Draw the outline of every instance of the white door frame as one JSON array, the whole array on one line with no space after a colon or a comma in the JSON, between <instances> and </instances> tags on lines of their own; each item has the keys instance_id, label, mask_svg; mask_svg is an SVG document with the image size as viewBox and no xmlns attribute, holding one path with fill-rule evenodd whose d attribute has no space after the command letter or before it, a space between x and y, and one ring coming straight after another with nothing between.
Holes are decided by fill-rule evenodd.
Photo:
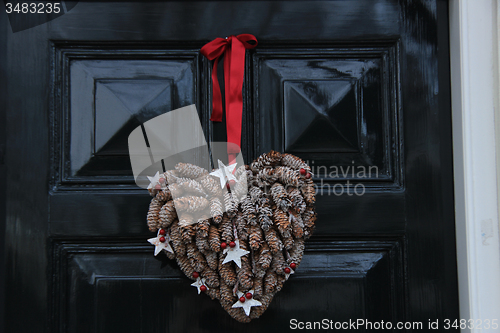
<instances>
[{"instance_id":1,"label":"white door frame","mask_svg":"<svg viewBox=\"0 0 500 333\"><path fill-rule=\"evenodd\" d=\"M499 87L499 8L497 0L450 0L450 45L453 137L456 221L457 253L460 307L460 315L462 319L483 320L483 329L467 328L461 332L500 332L500 323L497 329L484 329L486 320L496 319L500 321L500 267L498 183L499 178L498 148L500 129L498 96L500 92Z\"/></svg>"}]
</instances>

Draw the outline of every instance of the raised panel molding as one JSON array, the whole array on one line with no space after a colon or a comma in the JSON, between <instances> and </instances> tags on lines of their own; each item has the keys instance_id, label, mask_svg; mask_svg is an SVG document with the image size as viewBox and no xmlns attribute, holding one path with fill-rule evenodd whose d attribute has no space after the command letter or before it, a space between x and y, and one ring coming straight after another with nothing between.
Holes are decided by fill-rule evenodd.
<instances>
[{"instance_id":1,"label":"raised panel molding","mask_svg":"<svg viewBox=\"0 0 500 333\"><path fill-rule=\"evenodd\" d=\"M257 48L252 56L254 121L255 134L254 149L257 155L272 149L297 155L310 163L313 169L315 181L321 184L326 183L354 181L371 189L400 190L403 186L401 124L399 74L399 45L396 40L374 45L362 42L352 46L329 44L303 47Z\"/></svg>"},{"instance_id":2,"label":"raised panel molding","mask_svg":"<svg viewBox=\"0 0 500 333\"><path fill-rule=\"evenodd\" d=\"M153 256L152 247L136 240L115 241L107 238L96 241L55 240L53 250L53 301L52 306L53 332L105 332L121 328L125 331L169 332L189 330L191 324L202 325L199 329L222 329L232 321L217 302L204 295L198 295L174 262L169 260L162 254L157 257ZM355 318L364 318L373 321L388 320L394 322L405 319L404 299L405 295L403 263L403 238L357 240L347 239L328 239L319 237L309 242L300 268L285 285L261 319L243 328L243 332L250 331L271 321L281 321L287 328L290 318L311 321L329 318L339 321ZM186 315L201 318L195 323L179 322L174 319ZM384 307L373 307L374 303L390 304ZM97 310L112 307L114 311L102 312ZM209 321L204 322L203 318L217 321L216 327ZM308 313L308 318L301 318L302 313ZM197 304L188 307L178 304ZM308 305L306 310L300 304Z\"/></svg>"},{"instance_id":3,"label":"raised panel molding","mask_svg":"<svg viewBox=\"0 0 500 333\"><path fill-rule=\"evenodd\" d=\"M200 90L201 60L198 46L180 48L175 45L154 45L147 48L143 44L106 46L98 45L70 45L66 43L58 42L53 45L54 66L52 80L52 88L55 101L51 108L52 168L52 185L55 190L126 189L137 189L134 183L128 153L128 134L142 123L168 111L192 104L200 104Z\"/></svg>"},{"instance_id":4,"label":"raised panel molding","mask_svg":"<svg viewBox=\"0 0 500 333\"><path fill-rule=\"evenodd\" d=\"M271 45L265 43L248 53L244 89L244 110L242 147L248 160L272 149L295 154L308 161L313 166L315 181L329 183L351 181L362 184L369 189L400 190L403 186L401 124L399 88L399 41L388 41L375 44L360 42L350 46L330 42L312 46L305 43L284 43ZM210 139L215 135L211 132L224 129L210 123L211 87L209 62L200 55L197 43L189 49L155 44L145 49L143 44L102 46L98 45L71 45L58 41L53 46L54 64L52 86L55 101L51 108L52 168L52 187L56 190L135 189L126 150L126 139L131 129L140 123L166 111L194 103L198 105L203 127Z\"/></svg>"}]
</instances>

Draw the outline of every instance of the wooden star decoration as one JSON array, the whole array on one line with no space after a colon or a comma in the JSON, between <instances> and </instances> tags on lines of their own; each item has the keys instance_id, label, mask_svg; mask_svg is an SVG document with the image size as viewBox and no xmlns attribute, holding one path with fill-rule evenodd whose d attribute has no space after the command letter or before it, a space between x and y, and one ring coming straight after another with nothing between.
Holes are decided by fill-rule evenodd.
<instances>
[{"instance_id":1,"label":"wooden star decoration","mask_svg":"<svg viewBox=\"0 0 500 333\"><path fill-rule=\"evenodd\" d=\"M261 306L262 304L261 302L253 298L249 299L245 299L244 303L239 300L234 304L233 303L232 308L236 308L241 307L244 311L247 317L250 315L251 307L257 306ZM239 291L237 291L238 297L238 299L245 296L245 294ZM250 290L249 293L254 294L254 290Z\"/></svg>"},{"instance_id":2,"label":"wooden star decoration","mask_svg":"<svg viewBox=\"0 0 500 333\"><path fill-rule=\"evenodd\" d=\"M157 237L152 238L148 239L148 242L155 246L155 250L154 254L155 256L163 250L173 253L175 253L174 252L169 243L171 239L170 238L169 233L164 236L160 235L159 230L157 236ZM161 238L164 237L166 241L162 242L160 241L160 237Z\"/></svg>"},{"instance_id":3,"label":"wooden star decoration","mask_svg":"<svg viewBox=\"0 0 500 333\"><path fill-rule=\"evenodd\" d=\"M147 176L148 180L149 178L150 183L147 188L148 189L154 189L156 185L157 185L161 184L159 182L160 177L159 172L156 172L156 173L153 177Z\"/></svg>"},{"instance_id":4,"label":"wooden star decoration","mask_svg":"<svg viewBox=\"0 0 500 333\"><path fill-rule=\"evenodd\" d=\"M239 247L239 241L237 238L235 241L235 247L231 248L231 247L224 249L223 253L227 255L226 256L223 262L223 264L228 263L226 262L234 261L239 268L241 268L241 257L251 252L244 250Z\"/></svg>"},{"instance_id":5,"label":"wooden star decoration","mask_svg":"<svg viewBox=\"0 0 500 333\"><path fill-rule=\"evenodd\" d=\"M204 278L198 277L196 281L195 282L191 284L191 286L196 287L198 291L198 295L199 294L203 291L201 291L201 286L205 286L207 291L208 290L209 290L208 286L206 286L206 283Z\"/></svg>"},{"instance_id":6,"label":"wooden star decoration","mask_svg":"<svg viewBox=\"0 0 500 333\"><path fill-rule=\"evenodd\" d=\"M218 177L220 182L221 188L225 187L227 181L232 180L236 181L236 177L232 174L237 164L235 163L228 166L225 166L219 159L218 162L219 168L210 173L210 175L217 177Z\"/></svg>"}]
</instances>

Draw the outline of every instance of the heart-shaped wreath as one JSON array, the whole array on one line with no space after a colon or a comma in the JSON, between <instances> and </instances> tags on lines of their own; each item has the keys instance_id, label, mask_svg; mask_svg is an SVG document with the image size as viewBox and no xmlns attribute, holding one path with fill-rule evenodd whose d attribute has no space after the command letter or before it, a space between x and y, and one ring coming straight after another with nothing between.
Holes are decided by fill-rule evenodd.
<instances>
[{"instance_id":1,"label":"heart-shaped wreath","mask_svg":"<svg viewBox=\"0 0 500 333\"><path fill-rule=\"evenodd\" d=\"M219 179L205 169L192 164L178 163L173 170L151 177L150 193L153 197L147 217L148 229L157 232L157 237L147 240L155 246L155 256L164 250L168 258L176 260L180 268L188 278L195 280L192 286L196 287L199 293L205 293L213 299L218 299L225 310L239 322L247 322L262 315L284 283L300 264L304 250L304 240L310 237L313 231L316 218L314 206L315 190L310 168L304 161L293 155L272 151L262 155L249 165L241 166L230 173L229 181ZM202 217L195 220L194 215Z\"/></svg>"}]
</instances>

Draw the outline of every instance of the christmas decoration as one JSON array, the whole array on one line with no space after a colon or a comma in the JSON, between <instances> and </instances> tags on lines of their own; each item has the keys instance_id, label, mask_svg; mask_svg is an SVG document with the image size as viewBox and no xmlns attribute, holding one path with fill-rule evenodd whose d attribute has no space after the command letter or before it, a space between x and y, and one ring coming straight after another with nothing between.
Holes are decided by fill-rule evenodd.
<instances>
[{"instance_id":1,"label":"christmas decoration","mask_svg":"<svg viewBox=\"0 0 500 333\"><path fill-rule=\"evenodd\" d=\"M156 256L163 250L167 251L171 253L174 253L169 243L170 239L168 235L164 236L159 232L163 230L164 229L159 229L157 237L148 239L148 243L149 242L156 247L155 248L154 255Z\"/></svg>"},{"instance_id":2,"label":"christmas decoration","mask_svg":"<svg viewBox=\"0 0 500 333\"><path fill-rule=\"evenodd\" d=\"M261 302L255 299L251 299L253 298L251 296L254 291L255 290L251 290L246 294L250 294L250 298L246 297L244 297L244 293L238 291L237 294L239 297L239 301L234 304L233 304L232 308L239 308L239 307L243 308L246 315L249 316L250 314L251 307L257 306L261 306L262 304Z\"/></svg>"},{"instance_id":3,"label":"christmas decoration","mask_svg":"<svg viewBox=\"0 0 500 333\"><path fill-rule=\"evenodd\" d=\"M198 294L205 294L213 299L217 299L230 316L241 322L248 322L263 314L276 294L300 266L304 249L304 240L310 237L315 227L316 215L314 208L315 190L310 167L297 156L272 151L260 156L248 166L226 165L219 161L219 168L210 172L190 163L178 163L174 169L149 177L150 185L148 189L152 197L147 216L147 225L150 230L157 233L156 237L147 240L155 246L154 254L165 253L168 258L176 260L180 268L187 277L193 280L192 286L197 288Z\"/></svg>"},{"instance_id":4,"label":"christmas decoration","mask_svg":"<svg viewBox=\"0 0 500 333\"><path fill-rule=\"evenodd\" d=\"M195 282L191 284L191 286L196 287L198 291L198 295L199 294L204 291L208 290L208 287L206 287L206 283L204 278L197 277Z\"/></svg>"}]
</instances>

